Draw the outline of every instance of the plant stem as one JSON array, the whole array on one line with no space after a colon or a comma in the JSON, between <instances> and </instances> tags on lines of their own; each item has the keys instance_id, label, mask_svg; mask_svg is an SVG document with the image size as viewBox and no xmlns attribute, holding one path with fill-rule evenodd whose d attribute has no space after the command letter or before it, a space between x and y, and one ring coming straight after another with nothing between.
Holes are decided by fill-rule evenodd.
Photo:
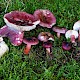
<instances>
[{"instance_id":1,"label":"plant stem","mask_svg":"<svg viewBox=\"0 0 80 80\"><path fill-rule=\"evenodd\" d=\"M29 54L30 48L31 50L31 45L27 44L29 45L26 45L25 49L24 47L24 54Z\"/></svg>"}]
</instances>

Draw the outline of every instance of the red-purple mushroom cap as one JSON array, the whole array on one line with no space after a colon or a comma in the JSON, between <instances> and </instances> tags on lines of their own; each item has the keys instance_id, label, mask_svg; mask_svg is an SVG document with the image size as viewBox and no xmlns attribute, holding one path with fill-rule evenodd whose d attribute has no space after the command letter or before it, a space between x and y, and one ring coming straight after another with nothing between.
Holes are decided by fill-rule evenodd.
<instances>
[{"instance_id":1,"label":"red-purple mushroom cap","mask_svg":"<svg viewBox=\"0 0 80 80\"><path fill-rule=\"evenodd\" d=\"M60 34L65 34L67 30L68 29L64 28L57 27L56 26L51 29L55 32L57 32L57 37L60 38Z\"/></svg>"},{"instance_id":2,"label":"red-purple mushroom cap","mask_svg":"<svg viewBox=\"0 0 80 80\"><path fill-rule=\"evenodd\" d=\"M56 19L54 15L48 10L39 9L35 11L33 15L35 16L36 20L40 20L40 21L39 25L44 27L51 28L55 23L56 25Z\"/></svg>"},{"instance_id":3,"label":"red-purple mushroom cap","mask_svg":"<svg viewBox=\"0 0 80 80\"><path fill-rule=\"evenodd\" d=\"M67 42L63 42L62 45L62 49L67 51L71 49L71 44Z\"/></svg>"},{"instance_id":4,"label":"red-purple mushroom cap","mask_svg":"<svg viewBox=\"0 0 80 80\"><path fill-rule=\"evenodd\" d=\"M17 32L19 33L12 32L12 34L9 34L7 35L10 40L11 44L15 46L18 46L22 44L24 35L24 32Z\"/></svg>"},{"instance_id":5,"label":"red-purple mushroom cap","mask_svg":"<svg viewBox=\"0 0 80 80\"><path fill-rule=\"evenodd\" d=\"M47 42L49 40L55 41L54 40L54 38L52 34L48 32L41 32L40 34L39 32L38 38L40 41Z\"/></svg>"},{"instance_id":6,"label":"red-purple mushroom cap","mask_svg":"<svg viewBox=\"0 0 80 80\"><path fill-rule=\"evenodd\" d=\"M17 11L13 11L4 15L4 20L7 25L8 26L15 29L22 31L29 31L37 27L35 26L38 24L39 24L40 21L36 21L33 15L29 14L25 12Z\"/></svg>"},{"instance_id":7,"label":"red-purple mushroom cap","mask_svg":"<svg viewBox=\"0 0 80 80\"><path fill-rule=\"evenodd\" d=\"M35 45L39 43L38 39L34 37L30 38L25 38L23 39L23 43L28 44Z\"/></svg>"},{"instance_id":8,"label":"red-purple mushroom cap","mask_svg":"<svg viewBox=\"0 0 80 80\"><path fill-rule=\"evenodd\" d=\"M33 45L37 45L39 42L37 38L33 37L31 38L25 38L23 39L23 43L27 44L25 49L24 50L24 54L28 54L30 50L32 44Z\"/></svg>"},{"instance_id":9,"label":"red-purple mushroom cap","mask_svg":"<svg viewBox=\"0 0 80 80\"><path fill-rule=\"evenodd\" d=\"M25 33L14 29L13 30L11 29L6 25L4 26L0 29L0 36L4 37L8 37L10 40L11 44L15 46L19 46L22 42L24 34Z\"/></svg>"},{"instance_id":10,"label":"red-purple mushroom cap","mask_svg":"<svg viewBox=\"0 0 80 80\"><path fill-rule=\"evenodd\" d=\"M43 45L44 48L48 48L52 47L52 43L48 42L44 42Z\"/></svg>"}]
</instances>

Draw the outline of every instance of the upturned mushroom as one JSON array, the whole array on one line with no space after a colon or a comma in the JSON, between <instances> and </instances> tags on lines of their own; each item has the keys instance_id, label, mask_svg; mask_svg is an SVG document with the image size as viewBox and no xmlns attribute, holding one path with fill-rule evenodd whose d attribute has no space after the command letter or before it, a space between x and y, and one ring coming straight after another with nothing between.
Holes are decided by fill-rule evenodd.
<instances>
[{"instance_id":1,"label":"upturned mushroom","mask_svg":"<svg viewBox=\"0 0 80 80\"><path fill-rule=\"evenodd\" d=\"M4 42L2 37L0 37L0 58L7 52L9 51L9 48L5 42Z\"/></svg>"},{"instance_id":2,"label":"upturned mushroom","mask_svg":"<svg viewBox=\"0 0 80 80\"><path fill-rule=\"evenodd\" d=\"M23 43L27 44L26 45L26 47L24 49L24 54L29 54L29 52L31 48L32 45L37 45L39 42L37 38L33 37L29 38L25 38L23 39Z\"/></svg>"},{"instance_id":3,"label":"upturned mushroom","mask_svg":"<svg viewBox=\"0 0 80 80\"><path fill-rule=\"evenodd\" d=\"M49 42L44 42L43 45L44 49L45 47L46 53L47 59L49 56L52 60L53 55L52 57L52 43L48 41Z\"/></svg>"},{"instance_id":4,"label":"upturned mushroom","mask_svg":"<svg viewBox=\"0 0 80 80\"><path fill-rule=\"evenodd\" d=\"M62 49L68 51L70 50L72 46L71 45L69 42L62 42Z\"/></svg>"},{"instance_id":5,"label":"upturned mushroom","mask_svg":"<svg viewBox=\"0 0 80 80\"><path fill-rule=\"evenodd\" d=\"M35 20L35 17L32 15L25 12L19 11L11 11L11 12L4 15L4 20L8 27L13 28L20 31L29 31L37 27L35 26L41 22L39 20Z\"/></svg>"},{"instance_id":6,"label":"upturned mushroom","mask_svg":"<svg viewBox=\"0 0 80 80\"><path fill-rule=\"evenodd\" d=\"M67 30L66 28L61 28L57 26L55 26L51 29L55 32L57 32L57 37L60 38L60 34L65 34Z\"/></svg>"},{"instance_id":7,"label":"upturned mushroom","mask_svg":"<svg viewBox=\"0 0 80 80\"><path fill-rule=\"evenodd\" d=\"M38 39L43 42L47 42L49 40L54 41L54 38L52 34L48 32L41 32L40 34L39 32Z\"/></svg>"},{"instance_id":8,"label":"upturned mushroom","mask_svg":"<svg viewBox=\"0 0 80 80\"><path fill-rule=\"evenodd\" d=\"M80 42L80 20L76 22L75 22L73 26L73 30L79 31L78 41Z\"/></svg>"},{"instance_id":9,"label":"upturned mushroom","mask_svg":"<svg viewBox=\"0 0 80 80\"><path fill-rule=\"evenodd\" d=\"M68 30L65 34L66 39L71 39L69 40L73 43L76 43L75 39L79 38L78 37L78 32L74 30Z\"/></svg>"},{"instance_id":10,"label":"upturned mushroom","mask_svg":"<svg viewBox=\"0 0 80 80\"><path fill-rule=\"evenodd\" d=\"M56 24L56 19L54 15L48 10L39 9L35 11L33 15L35 16L36 20L40 20L40 21L39 25L43 27L52 28L52 26Z\"/></svg>"}]
</instances>

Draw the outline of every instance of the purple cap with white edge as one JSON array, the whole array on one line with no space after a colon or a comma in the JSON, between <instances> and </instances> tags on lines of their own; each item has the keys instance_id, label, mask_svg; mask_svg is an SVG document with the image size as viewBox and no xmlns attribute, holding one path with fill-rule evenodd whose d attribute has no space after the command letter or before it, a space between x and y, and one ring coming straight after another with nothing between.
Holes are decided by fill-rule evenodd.
<instances>
[{"instance_id":1,"label":"purple cap with white edge","mask_svg":"<svg viewBox=\"0 0 80 80\"><path fill-rule=\"evenodd\" d=\"M35 20L35 17L32 15L25 12L19 11L11 11L11 12L4 15L4 20L8 27L9 27L22 31L29 31L37 27L35 26L41 22L39 20Z\"/></svg>"}]
</instances>

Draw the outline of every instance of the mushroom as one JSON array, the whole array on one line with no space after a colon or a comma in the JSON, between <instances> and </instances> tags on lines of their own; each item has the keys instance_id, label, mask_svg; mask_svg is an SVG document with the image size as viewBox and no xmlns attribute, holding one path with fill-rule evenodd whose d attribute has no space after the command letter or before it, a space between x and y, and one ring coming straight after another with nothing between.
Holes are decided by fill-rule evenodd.
<instances>
[{"instance_id":1,"label":"mushroom","mask_svg":"<svg viewBox=\"0 0 80 80\"><path fill-rule=\"evenodd\" d=\"M79 31L78 41L80 42L80 20L76 22L75 22L73 26L73 30Z\"/></svg>"},{"instance_id":2,"label":"mushroom","mask_svg":"<svg viewBox=\"0 0 80 80\"><path fill-rule=\"evenodd\" d=\"M47 42L49 40L55 41L54 40L54 38L52 34L48 32L41 32L40 34L39 32L38 38L40 41Z\"/></svg>"},{"instance_id":3,"label":"mushroom","mask_svg":"<svg viewBox=\"0 0 80 80\"><path fill-rule=\"evenodd\" d=\"M37 45L39 42L37 38L33 37L31 38L25 38L23 39L23 43L27 44L25 48L24 49L24 54L29 54L30 48L31 50L31 45Z\"/></svg>"},{"instance_id":4,"label":"mushroom","mask_svg":"<svg viewBox=\"0 0 80 80\"><path fill-rule=\"evenodd\" d=\"M13 11L4 15L4 20L8 27L13 28L20 31L29 31L37 27L35 26L41 22L39 20L35 20L35 17L32 15L25 12L17 11Z\"/></svg>"},{"instance_id":5,"label":"mushroom","mask_svg":"<svg viewBox=\"0 0 80 80\"><path fill-rule=\"evenodd\" d=\"M7 36L9 38L12 45L17 46L21 45L23 40L24 32L17 31L15 34L15 31L12 31L10 30L11 33L8 33Z\"/></svg>"},{"instance_id":6,"label":"mushroom","mask_svg":"<svg viewBox=\"0 0 80 80\"><path fill-rule=\"evenodd\" d=\"M4 37L8 37L9 38L12 45L17 46L21 45L22 43L23 38L24 34L24 32L19 31L12 28L9 28L9 27L5 25L6 26L3 26L0 30L0 36Z\"/></svg>"},{"instance_id":7,"label":"mushroom","mask_svg":"<svg viewBox=\"0 0 80 80\"><path fill-rule=\"evenodd\" d=\"M69 37L72 43L76 43L75 40L76 39L78 38L78 32L74 30L68 30L65 34L66 39L69 39Z\"/></svg>"},{"instance_id":8,"label":"mushroom","mask_svg":"<svg viewBox=\"0 0 80 80\"><path fill-rule=\"evenodd\" d=\"M62 42L62 49L68 51L71 49L71 44L68 42Z\"/></svg>"},{"instance_id":9,"label":"mushroom","mask_svg":"<svg viewBox=\"0 0 80 80\"><path fill-rule=\"evenodd\" d=\"M43 45L44 49L45 47L47 58L50 57L52 60L52 43L48 41L49 42L44 42Z\"/></svg>"},{"instance_id":10,"label":"mushroom","mask_svg":"<svg viewBox=\"0 0 80 80\"><path fill-rule=\"evenodd\" d=\"M39 25L44 27L51 28L52 28L52 26L56 24L56 19L54 15L48 10L39 9L35 11L33 15L35 16L36 20L40 20L40 21Z\"/></svg>"},{"instance_id":11,"label":"mushroom","mask_svg":"<svg viewBox=\"0 0 80 80\"><path fill-rule=\"evenodd\" d=\"M9 49L6 43L4 42L2 37L0 37L0 59L4 54L5 53L9 51Z\"/></svg>"},{"instance_id":12,"label":"mushroom","mask_svg":"<svg viewBox=\"0 0 80 80\"><path fill-rule=\"evenodd\" d=\"M60 34L65 34L67 30L68 29L64 28L57 27L56 26L51 29L55 32L57 32L57 37L60 38Z\"/></svg>"}]
</instances>

